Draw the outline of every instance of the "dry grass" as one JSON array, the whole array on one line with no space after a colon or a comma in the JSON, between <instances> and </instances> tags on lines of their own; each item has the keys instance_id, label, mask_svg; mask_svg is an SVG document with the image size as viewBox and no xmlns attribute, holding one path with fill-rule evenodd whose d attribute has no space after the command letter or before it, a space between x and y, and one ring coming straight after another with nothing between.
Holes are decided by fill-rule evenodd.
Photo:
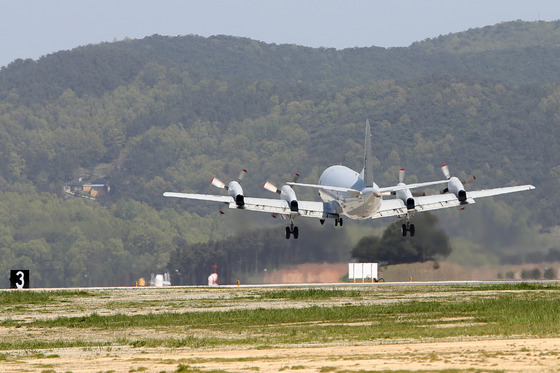
<instances>
[{"instance_id":1,"label":"dry grass","mask_svg":"<svg viewBox=\"0 0 560 373\"><path fill-rule=\"evenodd\" d=\"M378 286L369 284L349 287L257 288L220 287L216 288L140 288L50 292L46 291L0 292L3 297L0 330L0 358L2 366L20 370L89 372L106 371L240 371L253 370L264 371L295 370L304 372L335 371L427 370L432 371L473 368L484 371L498 370L505 364L511 364L507 371L529 371L557 364L560 326L560 286L532 284L477 286Z\"/></svg>"}]
</instances>

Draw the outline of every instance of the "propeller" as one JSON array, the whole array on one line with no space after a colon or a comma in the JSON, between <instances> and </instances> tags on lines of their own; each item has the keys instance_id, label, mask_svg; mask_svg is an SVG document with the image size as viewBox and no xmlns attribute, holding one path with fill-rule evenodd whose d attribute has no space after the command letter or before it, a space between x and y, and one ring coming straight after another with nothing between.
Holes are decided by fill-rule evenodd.
<instances>
[{"instance_id":1,"label":"propeller","mask_svg":"<svg viewBox=\"0 0 560 373\"><path fill-rule=\"evenodd\" d=\"M449 180L451 176L450 175L449 169L446 163L441 166L441 169L445 177L445 178Z\"/></svg>"},{"instance_id":2,"label":"propeller","mask_svg":"<svg viewBox=\"0 0 560 373\"><path fill-rule=\"evenodd\" d=\"M246 169L242 169L239 175L238 176L238 181L242 181L246 174L247 174L247 170Z\"/></svg>"},{"instance_id":3,"label":"propeller","mask_svg":"<svg viewBox=\"0 0 560 373\"><path fill-rule=\"evenodd\" d=\"M399 183L404 184L405 174L405 169L403 168L402 167L399 171Z\"/></svg>"},{"instance_id":4,"label":"propeller","mask_svg":"<svg viewBox=\"0 0 560 373\"><path fill-rule=\"evenodd\" d=\"M211 180L211 184L221 189L229 190L229 186L217 178L215 177L214 176ZM242 181L247 172L247 170L245 169L243 169L238 176L237 180L240 181Z\"/></svg>"},{"instance_id":5,"label":"propeller","mask_svg":"<svg viewBox=\"0 0 560 373\"><path fill-rule=\"evenodd\" d=\"M271 192L279 194L282 194L282 190L277 188L276 186L268 181L266 181L263 186L265 189ZM300 175L301 174L297 173L294 175L294 179L293 177L292 182L296 183Z\"/></svg>"},{"instance_id":6,"label":"propeller","mask_svg":"<svg viewBox=\"0 0 560 373\"><path fill-rule=\"evenodd\" d=\"M281 190L279 189L273 184L267 181L266 181L263 186L265 189L269 191L274 193L281 194Z\"/></svg>"},{"instance_id":7,"label":"propeller","mask_svg":"<svg viewBox=\"0 0 560 373\"><path fill-rule=\"evenodd\" d=\"M476 176L474 175L469 176L468 178L463 181L463 184L466 184L476 181Z\"/></svg>"},{"instance_id":8,"label":"propeller","mask_svg":"<svg viewBox=\"0 0 560 373\"><path fill-rule=\"evenodd\" d=\"M298 207L298 203L296 195L292 188L288 185L284 185L281 189L278 188L273 184L268 181L266 181L263 186L267 190L271 192L279 194L281 199L285 200L289 204L291 212L298 212L299 208ZM296 173L293 179L293 182L296 182L300 175Z\"/></svg>"},{"instance_id":9,"label":"propeller","mask_svg":"<svg viewBox=\"0 0 560 373\"><path fill-rule=\"evenodd\" d=\"M215 177L213 177L211 181L211 184L221 189L225 189L227 190L228 188L225 183L224 183Z\"/></svg>"},{"instance_id":10,"label":"propeller","mask_svg":"<svg viewBox=\"0 0 560 373\"><path fill-rule=\"evenodd\" d=\"M451 175L448 167L447 164L443 164L441 167L443 173L445 177L445 178L449 180L451 177ZM476 177L475 175L471 175L461 182L464 184L467 184L476 181Z\"/></svg>"},{"instance_id":11,"label":"propeller","mask_svg":"<svg viewBox=\"0 0 560 373\"><path fill-rule=\"evenodd\" d=\"M399 184L402 185L407 185L404 183L405 177L405 169L403 168L402 167L399 171ZM411 195L415 197L424 196L426 195L425 192L411 192Z\"/></svg>"}]
</instances>

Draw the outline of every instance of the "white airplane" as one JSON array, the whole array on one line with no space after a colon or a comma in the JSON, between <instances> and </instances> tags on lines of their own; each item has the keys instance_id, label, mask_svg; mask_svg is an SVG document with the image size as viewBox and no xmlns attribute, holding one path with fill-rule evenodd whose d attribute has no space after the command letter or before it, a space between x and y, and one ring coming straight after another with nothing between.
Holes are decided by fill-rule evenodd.
<instances>
[{"instance_id":1,"label":"white airplane","mask_svg":"<svg viewBox=\"0 0 560 373\"><path fill-rule=\"evenodd\" d=\"M466 192L463 183L456 177L451 177L447 166L443 164L442 169L446 180L409 184L404 184L404 168L400 173L400 182L395 186L380 188L373 180L371 133L369 121L366 121L364 160L364 168L360 173L341 165L330 166L320 176L318 184L302 184L295 181L289 182L279 189L267 181L264 185L265 189L275 192L280 195L279 199L245 197L239 181L232 181L227 186L216 178L212 179L212 184L228 191L228 196L217 195L165 192L163 196L225 203L229 208L233 208L270 213L275 217L279 215L284 219L290 219L290 225L286 227L286 238L293 236L296 240L299 235L298 227L294 225L294 220L300 216L320 219L322 225L326 219L334 219L335 226L343 224L343 216L353 219L363 220L395 216L404 220L401 233L405 237L408 231L414 237L415 227L410 221L414 213L459 206L462 210L466 204L474 204L476 198L486 197L534 189L532 185L514 186ZM308 187L317 189L322 202L298 200L292 186ZM440 194L422 195L413 194L410 190L439 184L448 184Z\"/></svg>"}]
</instances>

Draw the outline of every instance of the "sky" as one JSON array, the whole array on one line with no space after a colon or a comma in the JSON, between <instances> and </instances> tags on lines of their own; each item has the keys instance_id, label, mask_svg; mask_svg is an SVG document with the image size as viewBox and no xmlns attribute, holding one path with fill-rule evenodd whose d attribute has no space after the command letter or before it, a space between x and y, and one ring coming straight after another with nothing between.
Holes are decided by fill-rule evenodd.
<instances>
[{"instance_id":1,"label":"sky","mask_svg":"<svg viewBox=\"0 0 560 373\"><path fill-rule=\"evenodd\" d=\"M339 49L370 46L389 47L408 46L414 42L447 34L519 19L527 21L550 21L560 19L560 0L346 0L342 1L326 0L100 0L0 0L0 66L5 66L16 59L37 58L62 50L69 50L79 46L119 40L126 38L138 39L155 34L173 36L194 34L206 37L219 34L246 37L263 42L281 44L294 44L312 47L331 47Z\"/></svg>"}]
</instances>

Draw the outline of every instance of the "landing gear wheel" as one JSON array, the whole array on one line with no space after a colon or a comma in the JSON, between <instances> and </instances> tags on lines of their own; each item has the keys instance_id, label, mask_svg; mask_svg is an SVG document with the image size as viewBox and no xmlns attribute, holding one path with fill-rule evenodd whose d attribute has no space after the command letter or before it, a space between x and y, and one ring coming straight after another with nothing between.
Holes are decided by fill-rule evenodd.
<instances>
[{"instance_id":1,"label":"landing gear wheel","mask_svg":"<svg viewBox=\"0 0 560 373\"><path fill-rule=\"evenodd\" d=\"M406 238L407 232L410 232L410 236L413 237L415 234L415 228L414 224L402 224L402 236Z\"/></svg>"},{"instance_id":2,"label":"landing gear wheel","mask_svg":"<svg viewBox=\"0 0 560 373\"><path fill-rule=\"evenodd\" d=\"M290 239L291 235L293 234L294 239L298 239L299 235L299 230L297 226L287 226L285 232L286 239Z\"/></svg>"},{"instance_id":3,"label":"landing gear wheel","mask_svg":"<svg viewBox=\"0 0 560 373\"><path fill-rule=\"evenodd\" d=\"M335 218L335 226L339 226L338 225L342 226L343 224L343 219L341 218Z\"/></svg>"}]
</instances>

